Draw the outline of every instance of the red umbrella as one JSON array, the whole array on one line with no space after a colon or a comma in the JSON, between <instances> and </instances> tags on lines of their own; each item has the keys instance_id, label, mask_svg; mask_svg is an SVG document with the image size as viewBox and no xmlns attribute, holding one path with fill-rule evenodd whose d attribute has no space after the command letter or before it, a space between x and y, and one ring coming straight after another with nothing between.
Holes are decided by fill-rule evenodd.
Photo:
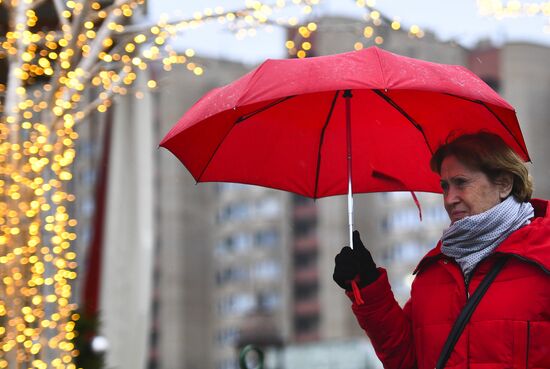
<instances>
[{"instance_id":1,"label":"red umbrella","mask_svg":"<svg viewBox=\"0 0 550 369\"><path fill-rule=\"evenodd\" d=\"M432 152L452 133L456 135L484 130L497 134L524 159L529 159L514 109L478 77L463 67L433 63L401 56L373 47L355 52L303 59L267 60L256 69L230 84L210 91L187 112L159 144L178 157L198 182L234 182L259 185L289 191L313 198L344 194L348 193L350 201L350 243L352 224L352 193L388 191L415 191L440 192L439 179L428 167Z\"/></svg>"}]
</instances>

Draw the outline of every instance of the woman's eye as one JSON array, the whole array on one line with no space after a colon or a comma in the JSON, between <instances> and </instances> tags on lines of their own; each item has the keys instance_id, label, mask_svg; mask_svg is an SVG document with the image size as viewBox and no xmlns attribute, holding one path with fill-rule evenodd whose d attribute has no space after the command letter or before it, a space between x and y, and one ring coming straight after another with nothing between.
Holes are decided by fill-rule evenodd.
<instances>
[{"instance_id":1,"label":"woman's eye","mask_svg":"<svg viewBox=\"0 0 550 369\"><path fill-rule=\"evenodd\" d=\"M448 183L444 182L440 182L442 183L440 184L443 191L445 192L447 191L449 186Z\"/></svg>"}]
</instances>

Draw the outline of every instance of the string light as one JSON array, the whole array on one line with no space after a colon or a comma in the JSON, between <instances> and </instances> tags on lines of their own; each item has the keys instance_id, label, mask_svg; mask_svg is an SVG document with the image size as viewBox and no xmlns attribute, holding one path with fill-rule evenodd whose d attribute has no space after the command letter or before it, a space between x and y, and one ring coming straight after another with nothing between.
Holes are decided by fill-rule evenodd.
<instances>
[{"instance_id":1,"label":"string light","mask_svg":"<svg viewBox=\"0 0 550 369\"><path fill-rule=\"evenodd\" d=\"M113 95L127 93L127 89L137 78L137 71L146 69L148 63L160 60L167 69L174 64L193 65L192 72L198 76L203 74L202 67L191 61L195 51L189 49L183 56L177 53L165 42L177 32L176 27L155 25L141 32L129 31L128 20L144 1L116 1L107 7L100 1L77 2L67 0L59 10L60 30L46 30L29 1L22 1L7 10L17 14L13 28L8 30L0 44L0 59L6 59L11 68L7 83L0 86L4 101L0 111L0 360L0 368L12 367L76 369L73 359L77 354L73 343L75 321L80 318L74 312L77 308L72 295L72 287L77 276L76 252L71 248L77 237L75 231L76 221L70 213L76 197L68 191L73 177L73 164L76 157L75 145L79 138L74 126L93 110L104 112L111 106ZM96 87L97 99L90 101L82 95L88 85ZM157 88L157 82L149 79L147 88Z\"/></svg>"},{"instance_id":2,"label":"string light","mask_svg":"<svg viewBox=\"0 0 550 369\"><path fill-rule=\"evenodd\" d=\"M355 5L366 10L364 17L366 24L363 29L362 35L364 39L355 41L352 47L356 50L360 50L370 43L381 45L385 42L383 35L377 35L377 28L383 25L387 25L383 33L386 33L386 30L403 32L403 26L399 18L390 19L375 8L375 0L357 0ZM287 27L294 28L293 37L285 42L285 46L290 57L305 58L314 50L312 35L317 29L317 23L311 22L298 25L298 18L294 17L287 19L278 19L277 24ZM415 38L420 38L424 37L424 31L416 25L412 25L407 32L409 36ZM281 1L281 7L287 2ZM312 29L308 28L312 25Z\"/></svg>"},{"instance_id":3,"label":"string light","mask_svg":"<svg viewBox=\"0 0 550 369\"><path fill-rule=\"evenodd\" d=\"M500 0L477 0L477 6L480 14L484 16L491 16L500 19L507 17L529 16L542 15L546 17L550 17L550 1L536 2L524 2L517 0L511 0L504 3Z\"/></svg>"}]
</instances>

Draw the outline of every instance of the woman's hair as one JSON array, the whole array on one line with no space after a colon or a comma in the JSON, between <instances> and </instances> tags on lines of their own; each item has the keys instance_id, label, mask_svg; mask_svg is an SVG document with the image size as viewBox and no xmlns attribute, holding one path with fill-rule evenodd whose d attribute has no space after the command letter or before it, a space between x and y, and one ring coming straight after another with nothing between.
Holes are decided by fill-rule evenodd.
<instances>
[{"instance_id":1,"label":"woman's hair","mask_svg":"<svg viewBox=\"0 0 550 369\"><path fill-rule=\"evenodd\" d=\"M430 163L432 171L440 174L443 160L449 156L454 156L463 164L473 169L479 170L487 175L491 182L496 183L501 175L507 173L512 175L513 179L512 194L519 202L526 202L530 200L533 192L533 184L527 168L522 159L510 148L505 143L500 137L494 134L485 132L463 135L439 147L432 157Z\"/></svg>"}]
</instances>

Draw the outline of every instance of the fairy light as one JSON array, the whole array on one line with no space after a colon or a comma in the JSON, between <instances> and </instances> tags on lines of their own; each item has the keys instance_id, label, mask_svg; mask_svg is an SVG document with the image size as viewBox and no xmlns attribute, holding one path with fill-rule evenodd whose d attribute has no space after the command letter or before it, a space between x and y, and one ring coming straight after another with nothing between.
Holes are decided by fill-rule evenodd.
<instances>
[{"instance_id":1,"label":"fairy light","mask_svg":"<svg viewBox=\"0 0 550 369\"><path fill-rule=\"evenodd\" d=\"M504 3L502 0L477 0L477 5L479 13L483 16L489 16L501 19L508 17L529 16L541 15L546 17L550 17L550 1L536 2L525 2L517 0L511 0Z\"/></svg>"},{"instance_id":2,"label":"fairy light","mask_svg":"<svg viewBox=\"0 0 550 369\"><path fill-rule=\"evenodd\" d=\"M366 23L363 29L362 35L364 39L355 41L352 47L356 50L360 50L370 43L381 45L385 42L383 35L377 35L377 28L383 25L387 25L387 28L392 31L403 31L403 26L399 18L390 19L375 8L375 0L357 0L356 5L366 11L364 18ZM296 30L293 39L285 41L285 46L290 57L294 57L303 58L308 56L314 48L312 40L312 35L317 29L317 25L314 21L304 25L298 26L298 17L292 17L286 20L282 18L277 19L277 24L287 27L295 28ZM416 25L412 25L408 32L409 36L416 38L422 38L424 34L423 30ZM317 1L310 1L307 6L312 6L319 3ZM283 7L287 2L281 1L276 3ZM302 1L294 1L295 5ZM309 29L310 25L313 28Z\"/></svg>"},{"instance_id":3,"label":"fairy light","mask_svg":"<svg viewBox=\"0 0 550 369\"><path fill-rule=\"evenodd\" d=\"M289 56L295 56L298 58L306 58L313 48L312 38L314 33L317 31L318 27L317 23L313 22L308 23L303 25L296 28L295 36L293 40L287 40L285 43Z\"/></svg>"},{"instance_id":4,"label":"fairy light","mask_svg":"<svg viewBox=\"0 0 550 369\"><path fill-rule=\"evenodd\" d=\"M73 166L76 156L75 145L79 138L74 126L93 109L104 113L112 104L113 95L126 93L137 78L137 71L146 69L149 62L161 60L167 65L190 64L195 52L190 49L182 56L170 48L166 41L178 31L174 26L154 26L144 32L138 32L128 39L123 33L128 27L125 20L133 16L140 1L125 3L116 8L102 5L98 0L82 3L67 1L59 12L60 18L70 20L85 14L80 32L75 34L69 23L63 21L59 31L35 29L40 23L37 13L31 8L30 2L19 2L13 11L25 8L0 43L0 58L9 60L11 73L7 84L0 84L0 91L5 99L0 112L0 281L0 368L13 367L77 369L72 361L77 354L74 345L74 323L79 317L73 313L76 308L72 294L72 287L77 276L76 254L72 246L77 237L75 230L77 223L70 210L76 197L67 190L74 177ZM98 99L92 103L81 94L90 84L96 88ZM202 67L193 62L191 72L198 76L203 74ZM157 82L149 79L147 88L157 88ZM90 8L82 14L84 5ZM211 13L221 13L217 7Z\"/></svg>"},{"instance_id":5,"label":"fairy light","mask_svg":"<svg viewBox=\"0 0 550 369\"><path fill-rule=\"evenodd\" d=\"M124 19L133 17L137 5L144 1L134 1L115 7L105 7L98 1L82 3L67 0L58 15L61 20L73 20L85 13L81 32L75 35L68 21L62 21L61 31L29 31L40 22L35 11L29 8L0 44L0 58L10 58L19 54L20 65L14 69L12 83L0 85L0 92L9 95L8 104L3 105L0 123L0 163L0 264L3 288L0 300L0 367L10 367L16 362L37 368L75 368L72 359L76 354L72 343L74 322L78 317L72 313L76 307L72 302L71 287L76 276L76 254L70 247L76 236L74 228L78 222L69 215L70 204L76 198L67 191L67 184L73 179L72 166L76 157L75 143L79 138L74 129L77 122L82 120L91 108L103 113L111 106L113 94L125 95L137 78L137 71L146 69L148 63L159 60L167 71L175 64L184 64L196 77L204 74L204 68L193 61L195 50L187 49L182 55L173 50L167 41L183 30L198 28L209 17L224 23L244 21L246 37L254 37L258 26L267 24L275 9L283 9L287 3L279 1L275 7L256 1L248 1L246 9L226 13L222 7L208 8L194 15L193 19L171 24L161 19L156 25L125 39L130 27ZM81 94L90 84L96 88L99 97L91 105ZM317 1L298 1L304 14L309 14ZM158 81L148 80L147 88L158 88ZM300 44L304 51L311 49L311 43L306 41ZM136 98L143 98L143 92L137 91ZM44 75L48 77L47 83L41 82ZM297 24L292 17L287 24ZM94 59L94 63L81 62ZM84 5L89 8L82 14Z\"/></svg>"},{"instance_id":6,"label":"fairy light","mask_svg":"<svg viewBox=\"0 0 550 369\"><path fill-rule=\"evenodd\" d=\"M363 36L365 40L356 42L354 48L358 50L359 44L363 44L366 42L373 42L377 45L380 45L384 43L384 38L380 35L376 35L376 28L383 25L387 25L389 30L394 31L403 31L403 25L399 17L395 17L391 19L375 8L376 4L376 0L356 0L356 5L366 11L364 18L366 23L368 23L363 30ZM424 37L424 31L416 25L410 27L408 32L409 36L416 38L420 38Z\"/></svg>"}]
</instances>

